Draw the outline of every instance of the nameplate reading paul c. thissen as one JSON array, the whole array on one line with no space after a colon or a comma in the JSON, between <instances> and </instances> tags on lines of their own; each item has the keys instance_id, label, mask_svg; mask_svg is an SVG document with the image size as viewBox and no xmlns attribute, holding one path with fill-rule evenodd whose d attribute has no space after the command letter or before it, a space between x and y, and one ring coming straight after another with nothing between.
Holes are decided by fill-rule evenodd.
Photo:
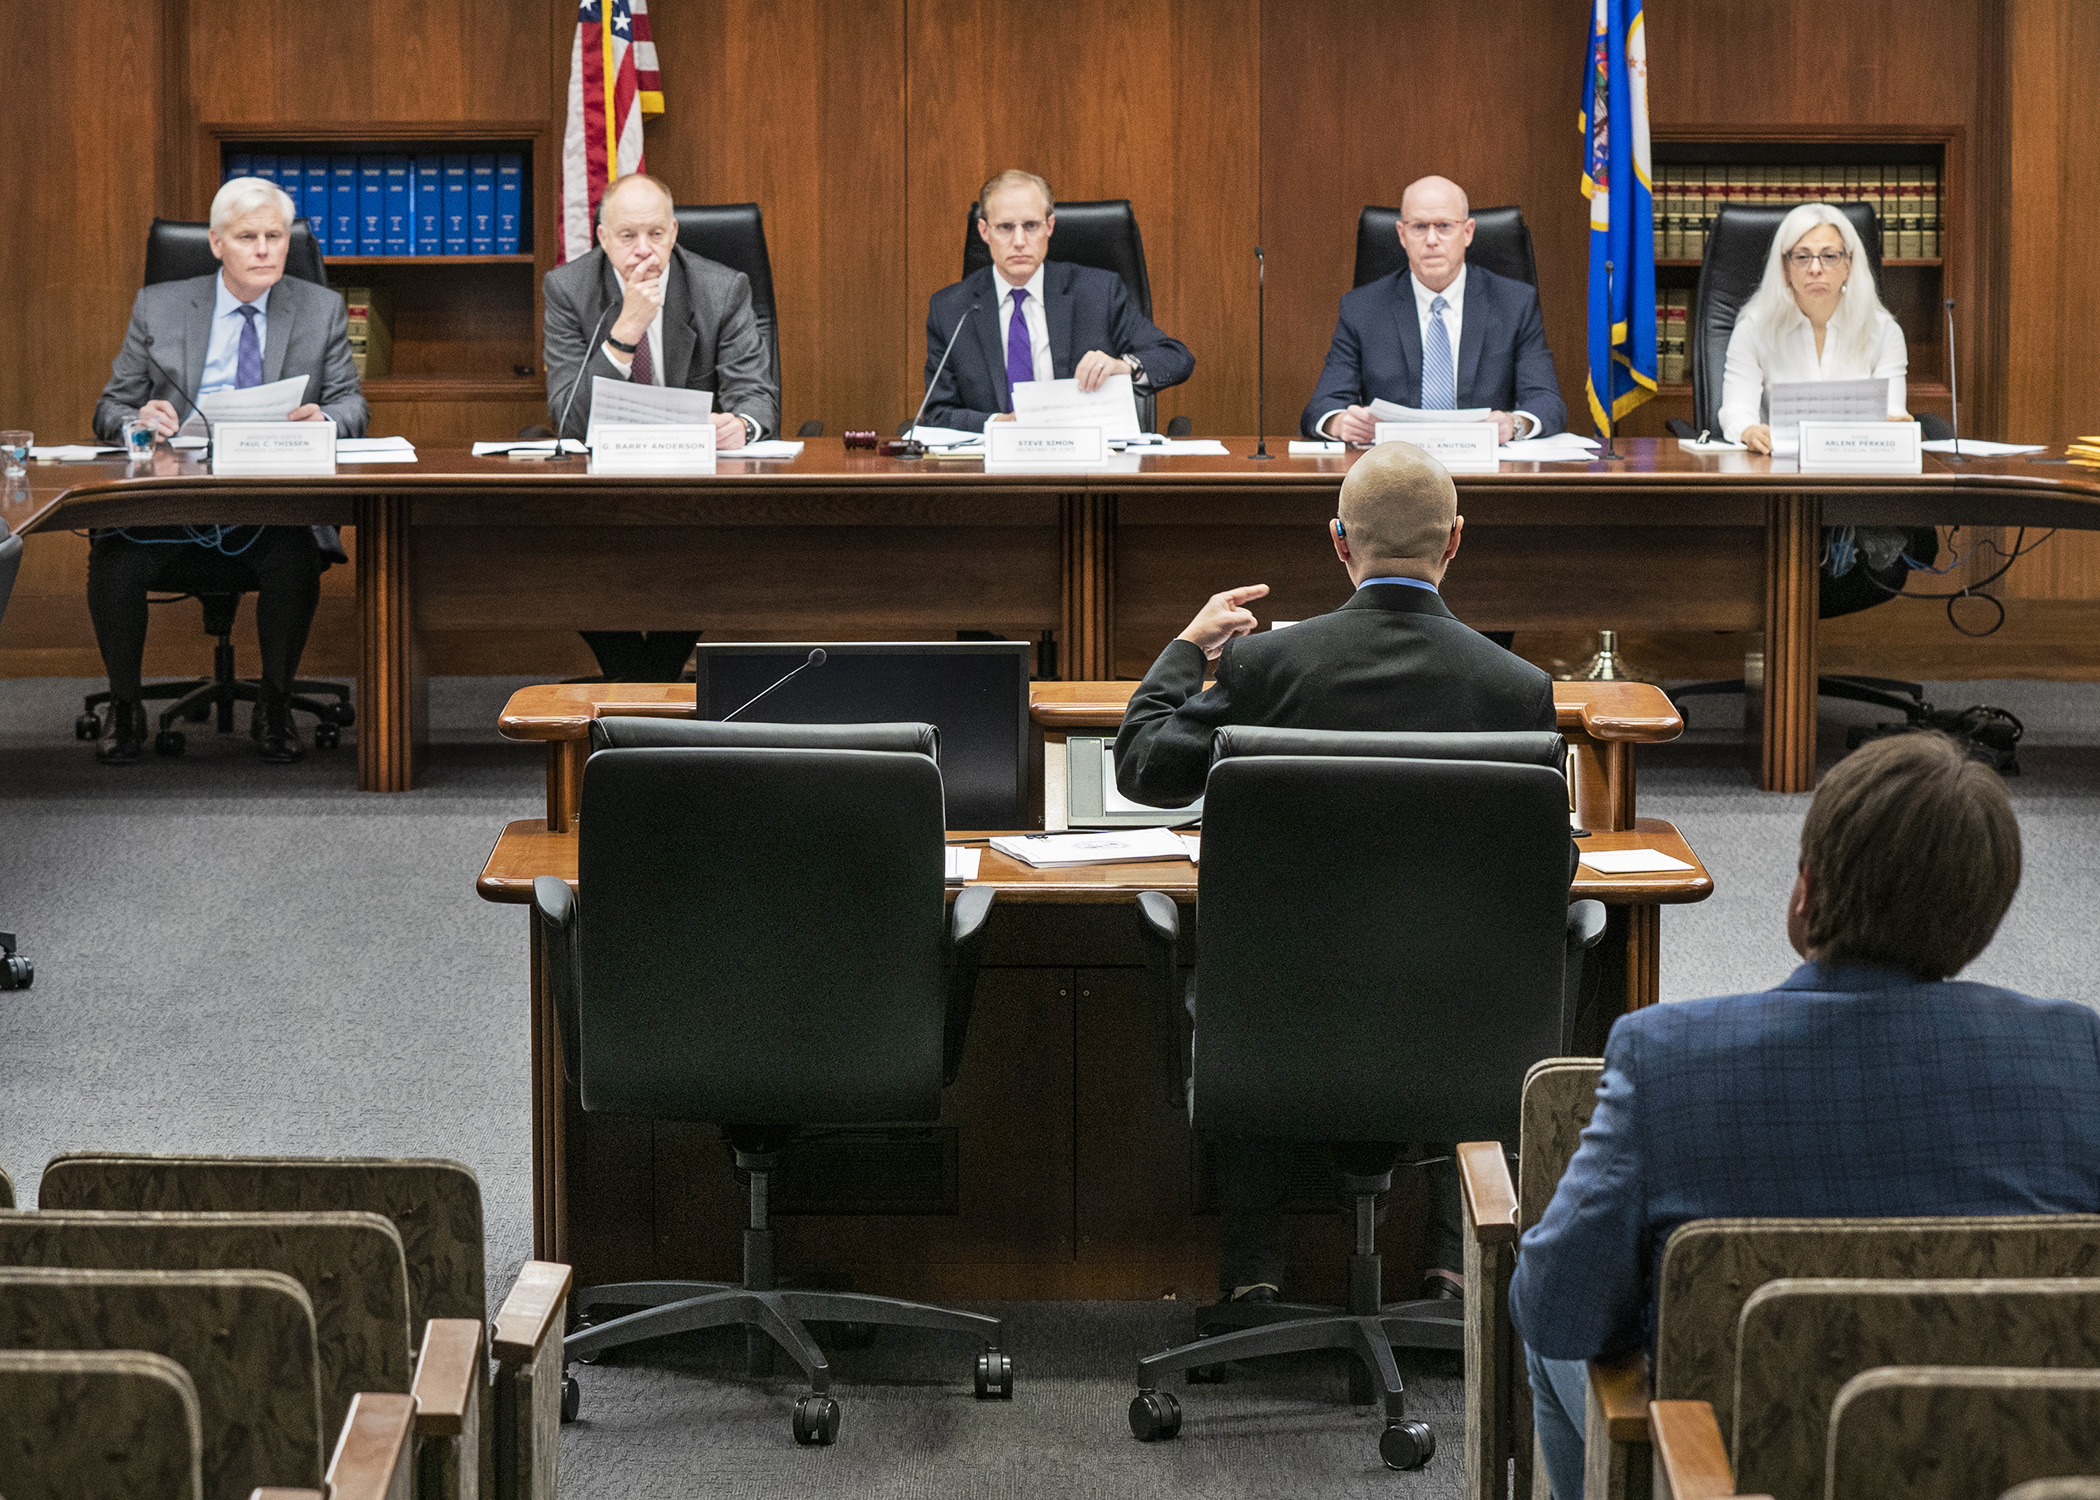
<instances>
[{"instance_id":1,"label":"nameplate reading paul c. thissen","mask_svg":"<svg viewBox=\"0 0 2100 1500\"><path fill-rule=\"evenodd\" d=\"M596 427L589 469L594 474L645 474L714 473L716 468L715 428L711 422L685 424L640 424L606 423Z\"/></svg>"},{"instance_id":2,"label":"nameplate reading paul c. thissen","mask_svg":"<svg viewBox=\"0 0 2100 1500\"><path fill-rule=\"evenodd\" d=\"M216 475L268 474L331 474L335 473L337 426L332 420L326 418L309 421L220 421L212 427L212 472Z\"/></svg>"}]
</instances>

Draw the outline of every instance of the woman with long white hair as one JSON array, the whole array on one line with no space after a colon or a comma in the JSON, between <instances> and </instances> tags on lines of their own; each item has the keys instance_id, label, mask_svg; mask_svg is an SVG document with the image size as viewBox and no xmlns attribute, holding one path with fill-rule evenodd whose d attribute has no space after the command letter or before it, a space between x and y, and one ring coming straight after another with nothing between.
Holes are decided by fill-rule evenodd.
<instances>
[{"instance_id":1,"label":"woman with long white hair","mask_svg":"<svg viewBox=\"0 0 2100 1500\"><path fill-rule=\"evenodd\" d=\"M1766 419L1766 392L1772 383L1888 378L1889 419L1905 420L1907 349L1900 326L1881 302L1862 241L1849 219L1831 204L1810 202L1788 212L1776 232L1760 287L1743 307L1728 344L1719 419L1723 437L1761 453L1771 452L1771 434Z\"/></svg>"}]
</instances>

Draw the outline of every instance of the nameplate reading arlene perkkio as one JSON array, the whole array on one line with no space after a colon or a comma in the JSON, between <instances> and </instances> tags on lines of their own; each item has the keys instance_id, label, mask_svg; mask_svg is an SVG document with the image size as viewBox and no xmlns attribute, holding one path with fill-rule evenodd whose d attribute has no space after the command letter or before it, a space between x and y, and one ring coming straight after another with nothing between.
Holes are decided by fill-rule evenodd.
<instances>
[{"instance_id":1,"label":"nameplate reading arlene perkkio","mask_svg":"<svg viewBox=\"0 0 2100 1500\"><path fill-rule=\"evenodd\" d=\"M1026 467L1044 465L1103 464L1107 458L1104 430L1098 427L1054 427L1005 422L986 423L986 466Z\"/></svg>"},{"instance_id":2,"label":"nameplate reading arlene perkkio","mask_svg":"<svg viewBox=\"0 0 2100 1500\"><path fill-rule=\"evenodd\" d=\"M711 422L687 424L641 424L607 423L596 426L589 469L594 474L641 474L714 473L716 468L715 428Z\"/></svg>"},{"instance_id":3,"label":"nameplate reading arlene perkkio","mask_svg":"<svg viewBox=\"0 0 2100 1500\"><path fill-rule=\"evenodd\" d=\"M1377 443L1398 441L1411 444L1428 452L1452 472L1498 472L1499 464L1496 449L1498 430L1494 422L1431 423L1422 422L1379 422L1373 428Z\"/></svg>"},{"instance_id":4,"label":"nameplate reading arlene perkkio","mask_svg":"<svg viewBox=\"0 0 2100 1500\"><path fill-rule=\"evenodd\" d=\"M1834 472L1922 473L1922 436L1920 423L1880 421L1854 422L1804 421L1799 424L1800 442L1798 468L1801 473Z\"/></svg>"},{"instance_id":5,"label":"nameplate reading arlene perkkio","mask_svg":"<svg viewBox=\"0 0 2100 1500\"><path fill-rule=\"evenodd\" d=\"M216 475L272 474L334 474L337 427L331 419L305 421L219 422L212 429L212 472Z\"/></svg>"}]
</instances>

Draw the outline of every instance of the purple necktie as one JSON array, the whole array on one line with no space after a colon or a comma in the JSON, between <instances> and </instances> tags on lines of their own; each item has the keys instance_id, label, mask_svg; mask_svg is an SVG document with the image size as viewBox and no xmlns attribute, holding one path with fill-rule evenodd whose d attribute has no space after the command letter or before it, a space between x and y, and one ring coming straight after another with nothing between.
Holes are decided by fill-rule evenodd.
<instances>
[{"instance_id":1,"label":"purple necktie","mask_svg":"<svg viewBox=\"0 0 2100 1500\"><path fill-rule=\"evenodd\" d=\"M259 310L254 305L240 305L236 310L244 318L244 326L239 336L236 366L236 386L242 389L259 385L263 382L263 366L262 353L255 320Z\"/></svg>"},{"instance_id":2,"label":"purple necktie","mask_svg":"<svg viewBox=\"0 0 2100 1500\"><path fill-rule=\"evenodd\" d=\"M1008 331L1007 352L1007 371L1010 387L1015 384L1032 381L1034 376L1031 342L1023 311L1023 305L1028 294L1025 288L1014 288L1011 293L1013 309ZM1013 406L1010 389L1008 411L1012 411Z\"/></svg>"}]
</instances>

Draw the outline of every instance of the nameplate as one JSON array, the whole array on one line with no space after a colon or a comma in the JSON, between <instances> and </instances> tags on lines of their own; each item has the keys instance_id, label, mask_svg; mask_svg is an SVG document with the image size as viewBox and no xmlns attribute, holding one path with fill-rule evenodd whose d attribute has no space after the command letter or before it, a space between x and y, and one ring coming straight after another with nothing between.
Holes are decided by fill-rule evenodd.
<instances>
[{"instance_id":1,"label":"nameplate","mask_svg":"<svg viewBox=\"0 0 2100 1500\"><path fill-rule=\"evenodd\" d=\"M1028 467L1050 465L1104 464L1107 459L1105 432L1101 427L1053 427L1004 422L986 422L986 466Z\"/></svg>"},{"instance_id":2,"label":"nameplate","mask_svg":"<svg viewBox=\"0 0 2100 1500\"><path fill-rule=\"evenodd\" d=\"M713 473L716 469L716 431L712 422L685 424L647 424L605 423L596 425L589 468L591 473L639 473L646 474Z\"/></svg>"},{"instance_id":3,"label":"nameplate","mask_svg":"<svg viewBox=\"0 0 2100 1500\"><path fill-rule=\"evenodd\" d=\"M1497 447L1498 426L1491 422L1447 423L1382 422L1375 425L1375 442L1405 442L1425 450L1452 472L1498 472Z\"/></svg>"},{"instance_id":4,"label":"nameplate","mask_svg":"<svg viewBox=\"0 0 2100 1500\"><path fill-rule=\"evenodd\" d=\"M211 467L214 475L267 474L334 474L337 424L326 418L309 421L218 422L212 428Z\"/></svg>"},{"instance_id":5,"label":"nameplate","mask_svg":"<svg viewBox=\"0 0 2100 1500\"><path fill-rule=\"evenodd\" d=\"M1800 437L1798 469L1801 473L1836 472L1922 473L1922 436L1920 424L1913 422L1830 422L1804 421L1799 424Z\"/></svg>"}]
</instances>

